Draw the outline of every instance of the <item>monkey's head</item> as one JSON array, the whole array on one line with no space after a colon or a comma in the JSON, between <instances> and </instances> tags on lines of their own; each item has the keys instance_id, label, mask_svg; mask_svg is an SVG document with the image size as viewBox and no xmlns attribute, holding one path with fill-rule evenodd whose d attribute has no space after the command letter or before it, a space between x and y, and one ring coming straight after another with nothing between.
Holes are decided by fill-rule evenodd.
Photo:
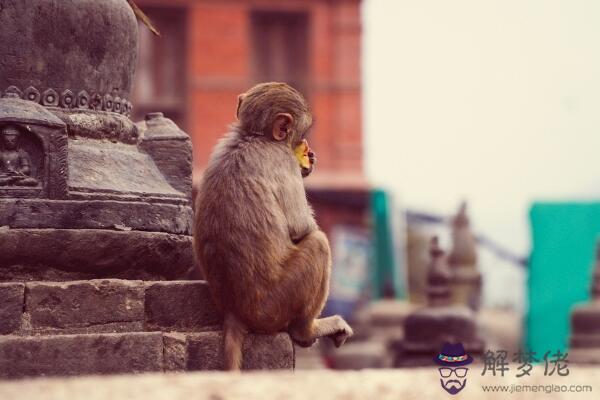
<instances>
[{"instance_id":1,"label":"monkey's head","mask_svg":"<svg viewBox=\"0 0 600 400\"><path fill-rule=\"evenodd\" d=\"M261 136L280 143L292 149L298 160L303 176L307 176L313 170L316 159L314 153L309 149L306 137L313 122L311 113L308 104L300 92L285 83L271 82L258 84L238 97L237 117L242 134Z\"/></svg>"}]
</instances>

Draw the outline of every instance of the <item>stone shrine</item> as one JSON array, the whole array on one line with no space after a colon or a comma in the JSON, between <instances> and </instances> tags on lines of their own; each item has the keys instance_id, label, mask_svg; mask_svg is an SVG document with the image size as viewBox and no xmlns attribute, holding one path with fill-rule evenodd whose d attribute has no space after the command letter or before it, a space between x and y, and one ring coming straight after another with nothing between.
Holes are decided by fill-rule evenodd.
<instances>
[{"instance_id":1,"label":"stone shrine","mask_svg":"<svg viewBox=\"0 0 600 400\"><path fill-rule=\"evenodd\" d=\"M135 124L128 118L133 106L129 100L137 56L138 23L127 0L0 0L0 377L217 369L221 367L221 317L216 313L204 281L182 281L194 267L192 252L192 149L190 137L160 113L147 114L145 121ZM249 335L244 348L244 368L292 368L294 363L292 343L287 333L274 336Z\"/></svg>"},{"instance_id":2,"label":"stone shrine","mask_svg":"<svg viewBox=\"0 0 600 400\"><path fill-rule=\"evenodd\" d=\"M404 322L404 338L398 344L396 350L395 367L431 366L436 355L440 350L445 342L456 343L462 343L468 354L474 357L481 355L483 351L484 343L479 337L475 315L471 309L463 305L452 304L450 284L451 274L444 251L440 247L436 236L431 240L430 251L430 260L427 279L428 285L427 293L428 299L427 305L411 313Z\"/></svg>"}]
</instances>

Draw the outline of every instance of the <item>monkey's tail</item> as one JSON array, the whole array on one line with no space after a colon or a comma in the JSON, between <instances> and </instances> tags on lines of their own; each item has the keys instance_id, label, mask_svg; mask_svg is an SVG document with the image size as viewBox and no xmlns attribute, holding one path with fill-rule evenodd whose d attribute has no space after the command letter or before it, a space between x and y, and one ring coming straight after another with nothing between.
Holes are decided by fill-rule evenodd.
<instances>
[{"instance_id":1,"label":"monkey's tail","mask_svg":"<svg viewBox=\"0 0 600 400\"><path fill-rule=\"evenodd\" d=\"M223 329L223 344L224 366L225 370L238 371L241 369L242 363L242 348L245 337L247 333L247 329L243 323L231 313L226 313L224 318Z\"/></svg>"}]
</instances>

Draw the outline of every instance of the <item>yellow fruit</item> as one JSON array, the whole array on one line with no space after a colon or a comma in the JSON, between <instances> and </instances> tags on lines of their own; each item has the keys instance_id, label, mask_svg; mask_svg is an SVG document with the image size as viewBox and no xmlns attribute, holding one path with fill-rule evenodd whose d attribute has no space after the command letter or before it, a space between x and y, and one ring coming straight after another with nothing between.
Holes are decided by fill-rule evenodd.
<instances>
[{"instance_id":1,"label":"yellow fruit","mask_svg":"<svg viewBox=\"0 0 600 400\"><path fill-rule=\"evenodd\" d=\"M308 155L309 151L309 147L307 141L304 139L294 150L295 155L301 167L307 169L311 167L309 157Z\"/></svg>"}]
</instances>

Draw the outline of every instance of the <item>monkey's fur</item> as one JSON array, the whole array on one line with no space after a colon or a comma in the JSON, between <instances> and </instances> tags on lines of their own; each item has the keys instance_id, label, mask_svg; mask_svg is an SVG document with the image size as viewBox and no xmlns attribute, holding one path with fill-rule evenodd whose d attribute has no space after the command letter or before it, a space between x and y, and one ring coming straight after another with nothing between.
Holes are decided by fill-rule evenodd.
<instances>
[{"instance_id":1,"label":"monkey's fur","mask_svg":"<svg viewBox=\"0 0 600 400\"><path fill-rule=\"evenodd\" d=\"M283 83L263 83L239 96L237 113L238 121L216 147L211 157L198 192L195 219L195 253L216 304L224 316L224 356L226 369L239 370L242 363L242 346L246 332L271 333L287 331L295 342L302 346L311 346L319 337L328 336L340 347L353 333L349 325L339 316L317 319L327 299L331 265L330 247L326 236L317 225L307 201L302 179L303 174L293 150L304 138L312 124L312 117L306 101L298 91Z\"/></svg>"}]
</instances>

